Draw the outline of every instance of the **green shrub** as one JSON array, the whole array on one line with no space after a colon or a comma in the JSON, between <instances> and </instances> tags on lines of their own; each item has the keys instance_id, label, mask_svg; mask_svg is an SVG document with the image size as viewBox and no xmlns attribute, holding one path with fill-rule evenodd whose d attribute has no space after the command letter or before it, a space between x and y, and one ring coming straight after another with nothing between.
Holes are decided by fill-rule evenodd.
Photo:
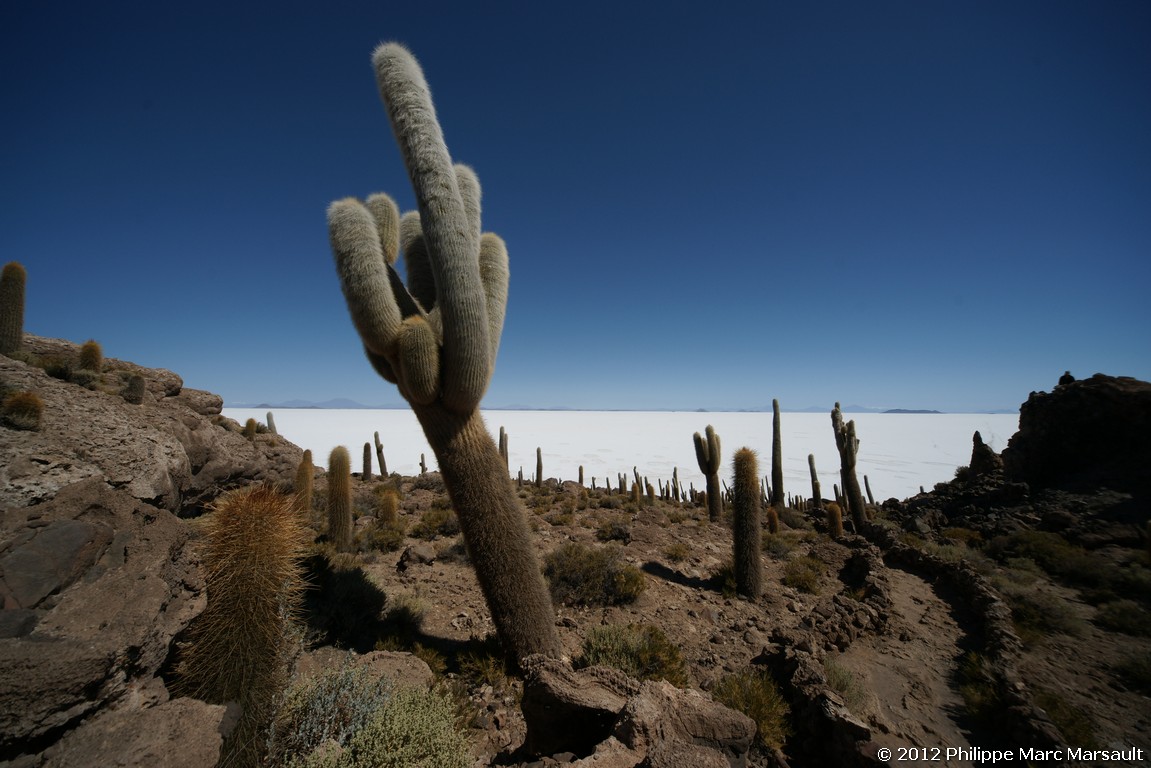
<instances>
[{"instance_id":1,"label":"green shrub","mask_svg":"<svg viewBox=\"0 0 1151 768\"><path fill-rule=\"evenodd\" d=\"M659 628L652 625L633 625L626 626L610 625L594 627L584 642L581 655L573 662L577 669L592 666L606 666L622 670L630 676L639 680L664 680L678 687L686 687L689 683L687 672L678 647L668 639Z\"/></svg>"},{"instance_id":2,"label":"green shrub","mask_svg":"<svg viewBox=\"0 0 1151 768\"><path fill-rule=\"evenodd\" d=\"M982 534L978 531L972 529L961 527L951 527L942 530L941 534L943 538L950 539L966 545L970 547L976 547L982 545L983 541Z\"/></svg>"},{"instance_id":3,"label":"green shrub","mask_svg":"<svg viewBox=\"0 0 1151 768\"><path fill-rule=\"evenodd\" d=\"M789 560L785 565L783 583L788 586L815 595L818 591L819 583L824 571L823 563L814 557L808 555Z\"/></svg>"},{"instance_id":4,"label":"green shrub","mask_svg":"<svg viewBox=\"0 0 1151 768\"><path fill-rule=\"evenodd\" d=\"M544 571L554 603L574 605L614 605L632 602L642 593L646 585L642 571L623 562L621 548L617 545L592 548L575 542L567 542L544 557Z\"/></svg>"},{"instance_id":5,"label":"green shrub","mask_svg":"<svg viewBox=\"0 0 1151 768\"><path fill-rule=\"evenodd\" d=\"M1011 607L1012 618L1017 632L1026 643L1032 644L1051 634L1060 634L1078 636L1083 634L1085 626L1076 614L1068 601L1049 593L1021 589L1007 590L1007 597Z\"/></svg>"},{"instance_id":6,"label":"green shrub","mask_svg":"<svg viewBox=\"0 0 1151 768\"><path fill-rule=\"evenodd\" d=\"M94 340L89 340L80 346L78 357L77 367L82 370L91 371L98 373L102 371L103 367L103 358L102 349L99 343Z\"/></svg>"},{"instance_id":7,"label":"green shrub","mask_svg":"<svg viewBox=\"0 0 1151 768\"><path fill-rule=\"evenodd\" d=\"M684 561L690 556L690 550L688 546L682 542L676 541L664 548L663 553L670 562L677 563Z\"/></svg>"},{"instance_id":8,"label":"green shrub","mask_svg":"<svg viewBox=\"0 0 1151 768\"><path fill-rule=\"evenodd\" d=\"M42 418L43 402L37 393L29 391L22 391L10 394L4 397L0 409L0 423L13 429L35 431L40 429Z\"/></svg>"},{"instance_id":9,"label":"green shrub","mask_svg":"<svg viewBox=\"0 0 1151 768\"><path fill-rule=\"evenodd\" d=\"M286 696L272 733L268 764L273 768L392 768L423 767L466 768L472 761L466 738L455 728L453 704L443 695L416 689L394 689L386 679L374 676L365 669L346 666L292 687Z\"/></svg>"},{"instance_id":10,"label":"green shrub","mask_svg":"<svg viewBox=\"0 0 1151 768\"><path fill-rule=\"evenodd\" d=\"M767 671L760 669L751 669L722 677L711 692L715 700L751 718L757 725L756 742L767 748L781 748L791 734L790 721L790 708Z\"/></svg>"},{"instance_id":11,"label":"green shrub","mask_svg":"<svg viewBox=\"0 0 1151 768\"><path fill-rule=\"evenodd\" d=\"M420 519L412 528L410 532L411 537L427 540L432 540L439 536L450 537L457 535L460 531L459 523L455 513L451 508L437 508L433 507L422 514Z\"/></svg>"},{"instance_id":12,"label":"green shrub","mask_svg":"<svg viewBox=\"0 0 1151 768\"><path fill-rule=\"evenodd\" d=\"M1045 711L1065 738L1068 746L1087 748L1097 747L1097 743L1094 736L1096 725L1093 719L1085 712L1069 703L1061 696L1053 692L1039 690L1034 697L1034 703Z\"/></svg>"},{"instance_id":13,"label":"green shrub","mask_svg":"<svg viewBox=\"0 0 1151 768\"><path fill-rule=\"evenodd\" d=\"M776 560L781 560L787 557L800 543L800 538L796 535L785 532L776 534L768 533L763 534L762 539L762 548L764 552Z\"/></svg>"},{"instance_id":14,"label":"green shrub","mask_svg":"<svg viewBox=\"0 0 1151 768\"><path fill-rule=\"evenodd\" d=\"M1117 600L1100 605L1095 618L1095 623L1107 629L1135 636L1151 636L1151 614L1144 607L1132 600Z\"/></svg>"},{"instance_id":15,"label":"green shrub","mask_svg":"<svg viewBox=\"0 0 1151 768\"><path fill-rule=\"evenodd\" d=\"M612 516L599 522L596 531L596 538L603 542L614 541L619 541L626 545L631 541L630 521L628 517L624 516Z\"/></svg>"},{"instance_id":16,"label":"green shrub","mask_svg":"<svg viewBox=\"0 0 1151 768\"><path fill-rule=\"evenodd\" d=\"M858 713L866 699L866 691L856 678L852 671L830 657L825 657L823 665L825 674L829 687L841 695L847 703L850 709Z\"/></svg>"},{"instance_id":17,"label":"green shrub","mask_svg":"<svg viewBox=\"0 0 1151 768\"><path fill-rule=\"evenodd\" d=\"M407 524L404 519L396 517L389 521L378 518L376 524L370 528L367 543L372 548L384 552L391 552L396 551L405 543Z\"/></svg>"},{"instance_id":18,"label":"green shrub","mask_svg":"<svg viewBox=\"0 0 1151 768\"><path fill-rule=\"evenodd\" d=\"M1002 717L1006 709L1005 683L983 656L975 652L968 652L961 661L957 673L960 693L964 701L968 715L993 731L1002 723Z\"/></svg>"}]
</instances>

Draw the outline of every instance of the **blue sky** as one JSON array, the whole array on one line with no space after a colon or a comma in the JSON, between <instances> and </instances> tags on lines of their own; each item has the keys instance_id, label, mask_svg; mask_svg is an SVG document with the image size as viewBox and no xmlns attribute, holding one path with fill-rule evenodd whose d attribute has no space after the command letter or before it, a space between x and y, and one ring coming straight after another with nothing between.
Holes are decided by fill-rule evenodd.
<instances>
[{"instance_id":1,"label":"blue sky","mask_svg":"<svg viewBox=\"0 0 1151 768\"><path fill-rule=\"evenodd\" d=\"M1061 373L1151 376L1151 4L1141 0L1092 2L908 2L609 3L258 3L6 3L0 13L0 197L0 260L19 260L28 268L26 330L42 335L101 342L107 355L178 371L188 386L219 392L229 404L348 397L369 405L399 403L398 393L370 370L344 307L327 242L325 208L332 199L387 190L409 209L413 196L375 87L369 54L381 40L404 41L423 64L452 155L475 168L484 186L484 226L508 241L512 273L507 325L485 406L717 409L844 404L960 411L1017 407L1032 390L1050 390Z\"/></svg>"}]
</instances>

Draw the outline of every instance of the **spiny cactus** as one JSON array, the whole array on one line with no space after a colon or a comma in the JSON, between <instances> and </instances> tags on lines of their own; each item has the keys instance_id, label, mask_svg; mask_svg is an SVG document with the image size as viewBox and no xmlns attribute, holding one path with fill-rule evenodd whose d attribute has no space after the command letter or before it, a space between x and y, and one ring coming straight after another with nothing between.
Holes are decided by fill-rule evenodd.
<instances>
[{"instance_id":1,"label":"spiny cactus","mask_svg":"<svg viewBox=\"0 0 1151 768\"><path fill-rule=\"evenodd\" d=\"M826 517L830 537L837 539L843 537L843 522L842 511L839 505L834 502L829 502L826 506Z\"/></svg>"},{"instance_id":2,"label":"spiny cactus","mask_svg":"<svg viewBox=\"0 0 1151 768\"><path fill-rule=\"evenodd\" d=\"M362 482L367 483L371 481L372 477L372 448L371 444L366 442L363 447L363 452L362 473L361 478Z\"/></svg>"},{"instance_id":3,"label":"spiny cactus","mask_svg":"<svg viewBox=\"0 0 1151 768\"><path fill-rule=\"evenodd\" d=\"M304 585L301 563L307 536L292 499L262 485L253 485L224 494L214 503L201 549L208 597L207 606L190 628L191 642L183 649L177 671L176 689L183 695L221 704L237 700L241 710L238 723L224 744L220 765L257 766L262 758L265 731L273 717L275 701L287 683L295 643L292 625L297 617Z\"/></svg>"},{"instance_id":4,"label":"spiny cactus","mask_svg":"<svg viewBox=\"0 0 1151 768\"><path fill-rule=\"evenodd\" d=\"M293 488L296 496L298 509L302 514L307 515L311 513L314 481L314 468L312 451L309 449L304 451L296 472Z\"/></svg>"},{"instance_id":5,"label":"spiny cactus","mask_svg":"<svg viewBox=\"0 0 1151 768\"><path fill-rule=\"evenodd\" d=\"M808 461L811 479L812 495L812 505L818 510L823 508L820 483L816 469L814 455L809 453Z\"/></svg>"},{"instance_id":6,"label":"spiny cactus","mask_svg":"<svg viewBox=\"0 0 1151 768\"><path fill-rule=\"evenodd\" d=\"M352 519L351 470L350 456L348 450L342 446L333 447L329 457L328 471L327 511L329 528L328 533L338 552L349 552L352 548L353 528Z\"/></svg>"},{"instance_id":7,"label":"spiny cactus","mask_svg":"<svg viewBox=\"0 0 1151 768\"><path fill-rule=\"evenodd\" d=\"M138 405L142 404L145 398L146 392L146 382L143 376L137 373L129 375L122 391L122 395L126 402Z\"/></svg>"},{"instance_id":8,"label":"spiny cactus","mask_svg":"<svg viewBox=\"0 0 1151 768\"><path fill-rule=\"evenodd\" d=\"M23 324L25 297L26 269L19 263L14 261L6 264L0 272L0 354L8 355L21 349L23 338Z\"/></svg>"},{"instance_id":9,"label":"spiny cactus","mask_svg":"<svg viewBox=\"0 0 1151 768\"><path fill-rule=\"evenodd\" d=\"M381 441L377 430L374 434L374 441L378 467L381 477L386 479L389 475Z\"/></svg>"},{"instance_id":10,"label":"spiny cactus","mask_svg":"<svg viewBox=\"0 0 1151 768\"><path fill-rule=\"evenodd\" d=\"M508 450L508 435L502 425L499 430L499 436L498 451L504 462L506 469L510 469Z\"/></svg>"},{"instance_id":11,"label":"spiny cactus","mask_svg":"<svg viewBox=\"0 0 1151 768\"><path fill-rule=\"evenodd\" d=\"M841 478L843 485L843 495L852 518L855 533L862 533L866 520L866 511L863 500L863 496L856 473L856 464L859 441L856 436L854 420L844 423L840 406L837 401L831 415L836 444L841 458Z\"/></svg>"},{"instance_id":12,"label":"spiny cactus","mask_svg":"<svg viewBox=\"0 0 1151 768\"><path fill-rule=\"evenodd\" d=\"M722 520L723 510L723 500L718 472L720 467L721 457L720 439L712 426L708 425L705 430L705 436L701 436L698 432L694 433L693 438L697 459L700 470L706 477L706 484L707 499L710 520L717 521Z\"/></svg>"},{"instance_id":13,"label":"spiny cactus","mask_svg":"<svg viewBox=\"0 0 1151 768\"><path fill-rule=\"evenodd\" d=\"M242 435L253 442L258 431L258 422L253 418L248 418L242 430Z\"/></svg>"},{"instance_id":14,"label":"spiny cactus","mask_svg":"<svg viewBox=\"0 0 1151 768\"><path fill-rule=\"evenodd\" d=\"M274 435L278 435L278 431L275 424L273 413L270 411L266 413L266 422L269 432Z\"/></svg>"},{"instance_id":15,"label":"spiny cactus","mask_svg":"<svg viewBox=\"0 0 1151 768\"><path fill-rule=\"evenodd\" d=\"M541 449L537 446L536 457L536 467L535 484L537 488L542 488L543 474L542 454Z\"/></svg>"},{"instance_id":16,"label":"spiny cactus","mask_svg":"<svg viewBox=\"0 0 1151 768\"><path fill-rule=\"evenodd\" d=\"M103 367L103 355L101 345L94 340L90 339L82 344L79 351L78 362L77 367L82 370L93 371L98 373L102 371Z\"/></svg>"},{"instance_id":17,"label":"spiny cactus","mask_svg":"<svg viewBox=\"0 0 1151 768\"><path fill-rule=\"evenodd\" d=\"M526 514L509 481L506 463L483 422L478 408L495 364L507 303L508 265L506 246L497 235L481 234L480 185L472 169L451 162L422 71L411 53L393 43L379 46L372 56L379 88L411 180L419 210L401 219L394 201L379 193L362 202L351 197L334 203L328 209L330 238L343 293L369 360L382 379L395 383L414 411L437 458L477 576L503 647L515 663L536 652L558 657L560 650L551 602L532 543ZM406 287L393 266L402 242L408 274Z\"/></svg>"},{"instance_id":18,"label":"spiny cactus","mask_svg":"<svg viewBox=\"0 0 1151 768\"><path fill-rule=\"evenodd\" d=\"M780 408L778 399L772 399L773 411L772 469L771 474L771 506L777 509L784 507L784 485L782 463L782 449Z\"/></svg>"},{"instance_id":19,"label":"spiny cactus","mask_svg":"<svg viewBox=\"0 0 1151 768\"><path fill-rule=\"evenodd\" d=\"M760 552L762 545L760 516L761 512L761 496L758 475L758 462L756 452L747 447L737 450L733 459L732 508L733 512L734 566L737 592L752 599L756 599L762 594L763 582Z\"/></svg>"}]
</instances>

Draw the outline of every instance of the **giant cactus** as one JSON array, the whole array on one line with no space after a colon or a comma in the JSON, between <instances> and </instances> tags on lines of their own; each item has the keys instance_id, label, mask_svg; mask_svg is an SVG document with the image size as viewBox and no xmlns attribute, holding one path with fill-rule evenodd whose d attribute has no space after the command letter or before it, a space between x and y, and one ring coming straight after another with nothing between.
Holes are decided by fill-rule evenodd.
<instances>
[{"instance_id":1,"label":"giant cactus","mask_svg":"<svg viewBox=\"0 0 1151 768\"><path fill-rule=\"evenodd\" d=\"M782 460L781 422L779 401L773 398L773 425L771 489L771 506L777 510L783 508L785 502Z\"/></svg>"},{"instance_id":2,"label":"giant cactus","mask_svg":"<svg viewBox=\"0 0 1151 768\"><path fill-rule=\"evenodd\" d=\"M707 500L710 520L718 521L722 518L723 508L723 499L718 475L721 459L720 441L712 426L708 424L703 437L697 431L693 436L697 459L700 470L706 477Z\"/></svg>"},{"instance_id":3,"label":"giant cactus","mask_svg":"<svg viewBox=\"0 0 1151 768\"><path fill-rule=\"evenodd\" d=\"M763 590L762 565L760 554L762 545L761 524L761 495L758 476L758 463L756 453L749 448L742 448L735 453L733 460L732 506L733 514L733 561L737 592L751 599L759 598Z\"/></svg>"},{"instance_id":4,"label":"giant cactus","mask_svg":"<svg viewBox=\"0 0 1151 768\"><path fill-rule=\"evenodd\" d=\"M841 478L843 485L843 493L856 533L862 533L866 520L866 512L863 500L863 496L856 473L857 454L859 443L855 431L855 424L853 420L844 424L843 416L837 401L831 415L836 445L841 458Z\"/></svg>"},{"instance_id":5,"label":"giant cactus","mask_svg":"<svg viewBox=\"0 0 1151 768\"><path fill-rule=\"evenodd\" d=\"M333 202L328 211L330 238L343 293L368 358L381 377L396 384L418 418L436 457L460 524L475 571L505 651L515 663L536 652L557 656L560 650L550 599L531 540L526 515L511 486L506 464L480 416L479 405L493 370L503 325L508 286L508 254L501 238L481 231L479 181L470 168L452 164L421 68L403 46L392 43L379 46L373 56L378 85L414 190L419 212L401 216L389 196L377 193L364 202L351 198ZM402 243L408 277L406 286L393 266Z\"/></svg>"},{"instance_id":6,"label":"giant cactus","mask_svg":"<svg viewBox=\"0 0 1151 768\"><path fill-rule=\"evenodd\" d=\"M18 262L8 262L0 272L0 354L8 355L19 350L22 345L26 274L25 268Z\"/></svg>"}]
</instances>

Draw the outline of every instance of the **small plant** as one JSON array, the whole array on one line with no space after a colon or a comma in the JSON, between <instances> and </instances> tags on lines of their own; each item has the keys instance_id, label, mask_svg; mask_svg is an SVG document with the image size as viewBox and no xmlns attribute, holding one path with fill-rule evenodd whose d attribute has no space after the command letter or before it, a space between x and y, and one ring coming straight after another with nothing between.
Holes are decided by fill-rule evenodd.
<instances>
[{"instance_id":1,"label":"small plant","mask_svg":"<svg viewBox=\"0 0 1151 768\"><path fill-rule=\"evenodd\" d=\"M817 559L809 555L789 560L784 567L783 584L806 593L814 594L818 593L819 582L823 574L823 564Z\"/></svg>"},{"instance_id":2,"label":"small plant","mask_svg":"<svg viewBox=\"0 0 1151 768\"><path fill-rule=\"evenodd\" d=\"M596 538L603 542L614 541L618 541L626 545L630 542L631 538L630 521L626 516L612 516L599 523L596 530Z\"/></svg>"},{"instance_id":3,"label":"small plant","mask_svg":"<svg viewBox=\"0 0 1151 768\"><path fill-rule=\"evenodd\" d=\"M143 403L146 395L146 382L143 376L139 374L131 374L127 379L122 390L121 394L125 401L130 404L139 405Z\"/></svg>"},{"instance_id":4,"label":"small plant","mask_svg":"<svg viewBox=\"0 0 1151 768\"><path fill-rule=\"evenodd\" d=\"M1144 652L1140 655L1129 657L1115 667L1115 673L1120 682L1135 690L1151 694L1151 652Z\"/></svg>"},{"instance_id":5,"label":"small plant","mask_svg":"<svg viewBox=\"0 0 1151 768\"><path fill-rule=\"evenodd\" d=\"M858 713L866 699L866 692L851 670L830 657L825 657L823 666L828 685L843 697L850 709Z\"/></svg>"},{"instance_id":6,"label":"small plant","mask_svg":"<svg viewBox=\"0 0 1151 768\"><path fill-rule=\"evenodd\" d=\"M560 604L579 605L615 605L633 602L643 591L646 585L641 571L623 561L621 549L618 545L591 548L575 542L567 542L546 556L543 570L553 601Z\"/></svg>"},{"instance_id":7,"label":"small plant","mask_svg":"<svg viewBox=\"0 0 1151 768\"><path fill-rule=\"evenodd\" d=\"M397 593L388 598L384 619L384 626L385 632L401 640L409 642L419 634L428 608L426 601L417 595L410 593Z\"/></svg>"},{"instance_id":8,"label":"small plant","mask_svg":"<svg viewBox=\"0 0 1151 768\"><path fill-rule=\"evenodd\" d=\"M1044 710L1065 738L1068 745L1077 747L1090 748L1097 746L1094 734L1096 729L1096 723L1087 713L1071 704L1058 694L1050 691L1039 690L1034 697L1035 704Z\"/></svg>"},{"instance_id":9,"label":"small plant","mask_svg":"<svg viewBox=\"0 0 1151 768\"><path fill-rule=\"evenodd\" d=\"M690 550L688 546L682 542L676 541L664 548L663 553L666 558L671 562L676 563L682 562L688 558L690 554Z\"/></svg>"},{"instance_id":10,"label":"small plant","mask_svg":"<svg viewBox=\"0 0 1151 768\"><path fill-rule=\"evenodd\" d=\"M451 507L441 508L433 507L422 514L420 519L412 528L409 534L413 537L430 541L440 536L447 537L452 537L460 533L459 521Z\"/></svg>"},{"instance_id":11,"label":"small plant","mask_svg":"<svg viewBox=\"0 0 1151 768\"><path fill-rule=\"evenodd\" d=\"M246 419L246 421L241 433L243 437L251 441L254 441L258 430L258 422L253 418Z\"/></svg>"},{"instance_id":12,"label":"small plant","mask_svg":"<svg viewBox=\"0 0 1151 768\"><path fill-rule=\"evenodd\" d=\"M659 628L652 625L632 625L627 626L607 625L593 628L584 642L581 654L574 662L575 667L606 666L622 670L630 676L639 680L664 680L678 687L686 687L689 683L687 672L678 647L668 639Z\"/></svg>"},{"instance_id":13,"label":"small plant","mask_svg":"<svg viewBox=\"0 0 1151 768\"><path fill-rule=\"evenodd\" d=\"M736 582L734 562L730 559L727 559L711 573L710 583L713 587L727 598L734 598L736 595Z\"/></svg>"},{"instance_id":14,"label":"small plant","mask_svg":"<svg viewBox=\"0 0 1151 768\"><path fill-rule=\"evenodd\" d=\"M94 340L90 339L80 346L77 366L80 370L100 373L103 369L103 355L101 345Z\"/></svg>"},{"instance_id":15,"label":"small plant","mask_svg":"<svg viewBox=\"0 0 1151 768\"><path fill-rule=\"evenodd\" d=\"M447 768L466 768L472 761L466 738L455 728L453 704L442 694L414 689L394 689L387 679L374 676L364 667L346 666L292 687L286 696L275 723L270 743L268 764L274 768L399 768L403 766L443 766Z\"/></svg>"},{"instance_id":16,"label":"small plant","mask_svg":"<svg viewBox=\"0 0 1151 768\"><path fill-rule=\"evenodd\" d=\"M396 517L389 521L378 518L376 524L371 527L368 542L371 548L384 552L393 552L399 550L405 540L407 525L404 519Z\"/></svg>"},{"instance_id":17,"label":"small plant","mask_svg":"<svg viewBox=\"0 0 1151 768\"><path fill-rule=\"evenodd\" d=\"M994 730L1000 723L1006 707L1006 700L1003 681L983 656L975 652L968 652L961 661L957 673L960 693L964 701L967 712L971 717Z\"/></svg>"},{"instance_id":18,"label":"small plant","mask_svg":"<svg viewBox=\"0 0 1151 768\"><path fill-rule=\"evenodd\" d=\"M1134 636L1151 637L1151 614L1145 608L1135 601L1125 599L1108 602L1100 606L1094 620L1096 624L1107 629Z\"/></svg>"},{"instance_id":19,"label":"small plant","mask_svg":"<svg viewBox=\"0 0 1151 768\"><path fill-rule=\"evenodd\" d=\"M383 523L393 522L397 519L399 506L399 494L395 489L387 486L379 486L376 492L377 505L376 508L376 515L379 521Z\"/></svg>"},{"instance_id":20,"label":"small plant","mask_svg":"<svg viewBox=\"0 0 1151 768\"><path fill-rule=\"evenodd\" d=\"M0 409L0 423L10 428L20 430L35 431L39 430L42 422L43 402L37 393L29 391L23 391L10 394L4 397Z\"/></svg>"},{"instance_id":21,"label":"small plant","mask_svg":"<svg viewBox=\"0 0 1151 768\"><path fill-rule=\"evenodd\" d=\"M756 742L766 748L781 748L791 733L790 722L790 708L767 671L760 669L750 669L722 677L710 692L715 700L751 718L756 724Z\"/></svg>"},{"instance_id":22,"label":"small plant","mask_svg":"<svg viewBox=\"0 0 1151 768\"><path fill-rule=\"evenodd\" d=\"M1050 593L1023 588L1009 588L1003 590L1010 604L1013 623L1017 632L1022 640L1030 646L1038 643L1051 634L1060 634L1078 636L1083 634L1085 627L1068 602Z\"/></svg>"}]
</instances>

